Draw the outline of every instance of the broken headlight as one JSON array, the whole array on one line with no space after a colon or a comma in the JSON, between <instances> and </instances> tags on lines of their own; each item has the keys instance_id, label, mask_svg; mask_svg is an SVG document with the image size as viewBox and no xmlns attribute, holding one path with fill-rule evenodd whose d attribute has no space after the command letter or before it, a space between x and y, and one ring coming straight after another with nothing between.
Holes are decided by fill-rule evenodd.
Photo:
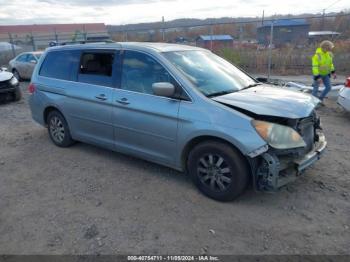
<instances>
[{"instance_id":1,"label":"broken headlight","mask_svg":"<svg viewBox=\"0 0 350 262\"><path fill-rule=\"evenodd\" d=\"M16 77L12 77L10 81L10 84L13 86L15 86L19 83Z\"/></svg>"},{"instance_id":2,"label":"broken headlight","mask_svg":"<svg viewBox=\"0 0 350 262\"><path fill-rule=\"evenodd\" d=\"M272 147L278 149L284 149L304 147L307 146L303 139L299 134L299 133L290 127L269 122L261 121L257 120L253 120L252 123L259 135Z\"/></svg>"}]
</instances>

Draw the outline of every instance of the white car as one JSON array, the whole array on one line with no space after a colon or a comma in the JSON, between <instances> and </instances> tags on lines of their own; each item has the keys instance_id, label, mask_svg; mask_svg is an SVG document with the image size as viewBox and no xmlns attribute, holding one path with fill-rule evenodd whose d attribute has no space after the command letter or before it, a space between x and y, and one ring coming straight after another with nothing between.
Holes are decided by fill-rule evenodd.
<instances>
[{"instance_id":1,"label":"white car","mask_svg":"<svg viewBox=\"0 0 350 262\"><path fill-rule=\"evenodd\" d=\"M16 101L20 100L22 96L18 80L16 78L11 72L7 72L6 68L0 68L0 103L3 102L11 100Z\"/></svg>"},{"instance_id":2,"label":"white car","mask_svg":"<svg viewBox=\"0 0 350 262\"><path fill-rule=\"evenodd\" d=\"M345 110L350 112L350 78L349 76L346 80L344 87L339 91L338 102L338 104L342 106Z\"/></svg>"}]
</instances>

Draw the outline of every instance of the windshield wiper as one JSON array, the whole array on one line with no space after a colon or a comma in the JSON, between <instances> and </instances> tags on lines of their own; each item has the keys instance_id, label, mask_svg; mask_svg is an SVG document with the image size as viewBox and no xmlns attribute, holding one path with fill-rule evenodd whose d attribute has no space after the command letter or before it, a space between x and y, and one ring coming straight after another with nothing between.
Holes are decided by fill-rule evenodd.
<instances>
[{"instance_id":1,"label":"windshield wiper","mask_svg":"<svg viewBox=\"0 0 350 262\"><path fill-rule=\"evenodd\" d=\"M252 84L251 84L247 86L246 86L239 90L242 90L257 86L263 84L261 83L256 83Z\"/></svg>"},{"instance_id":2,"label":"windshield wiper","mask_svg":"<svg viewBox=\"0 0 350 262\"><path fill-rule=\"evenodd\" d=\"M225 90L227 91L223 91L212 93L205 96L209 97L214 97L224 95L235 92L236 91L230 90Z\"/></svg>"}]
</instances>

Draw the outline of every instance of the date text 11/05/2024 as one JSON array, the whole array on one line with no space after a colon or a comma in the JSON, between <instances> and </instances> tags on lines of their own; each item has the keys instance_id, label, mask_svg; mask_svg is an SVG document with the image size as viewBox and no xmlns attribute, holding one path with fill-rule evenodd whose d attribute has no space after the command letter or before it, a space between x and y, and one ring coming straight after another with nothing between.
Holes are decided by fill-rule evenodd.
<instances>
[{"instance_id":1,"label":"date text 11/05/2024","mask_svg":"<svg viewBox=\"0 0 350 262\"><path fill-rule=\"evenodd\" d=\"M216 256L203 255L193 256L180 256L172 255L168 255L166 256L128 256L127 259L129 261L220 261L220 259Z\"/></svg>"}]
</instances>

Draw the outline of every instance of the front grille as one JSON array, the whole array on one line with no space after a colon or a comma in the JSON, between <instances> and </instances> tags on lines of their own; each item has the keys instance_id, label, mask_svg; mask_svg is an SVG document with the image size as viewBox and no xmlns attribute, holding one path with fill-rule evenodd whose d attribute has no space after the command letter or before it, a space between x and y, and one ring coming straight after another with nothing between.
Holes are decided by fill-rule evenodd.
<instances>
[{"instance_id":1,"label":"front grille","mask_svg":"<svg viewBox=\"0 0 350 262\"><path fill-rule=\"evenodd\" d=\"M298 122L297 126L297 130L304 140L306 144L305 153L307 153L312 150L315 142L315 124L316 118L314 113L308 117L300 119Z\"/></svg>"},{"instance_id":2,"label":"front grille","mask_svg":"<svg viewBox=\"0 0 350 262\"><path fill-rule=\"evenodd\" d=\"M0 82L0 89L6 89L11 87L10 82L10 80L6 80L8 81L4 81Z\"/></svg>"}]
</instances>

